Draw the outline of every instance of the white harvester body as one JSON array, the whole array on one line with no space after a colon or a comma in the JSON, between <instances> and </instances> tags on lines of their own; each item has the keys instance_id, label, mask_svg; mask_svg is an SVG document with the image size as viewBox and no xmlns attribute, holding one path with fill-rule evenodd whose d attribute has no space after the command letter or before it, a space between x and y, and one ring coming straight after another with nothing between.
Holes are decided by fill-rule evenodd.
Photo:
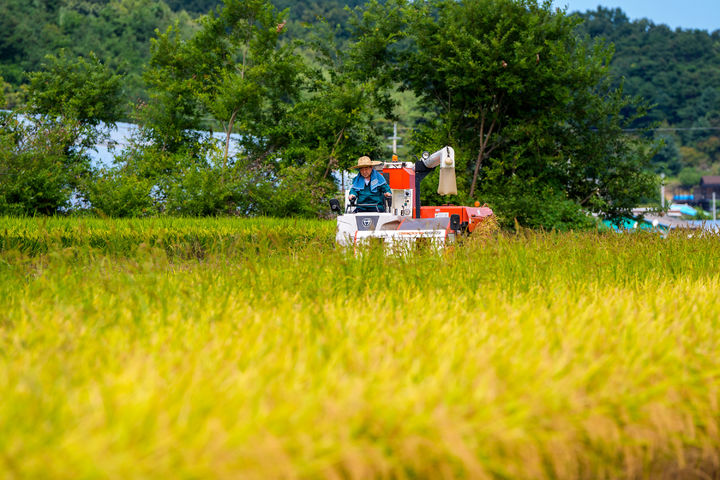
<instances>
[{"instance_id":1,"label":"white harvester body","mask_svg":"<svg viewBox=\"0 0 720 480\"><path fill-rule=\"evenodd\" d=\"M401 252L421 246L440 248L454 241L457 232L450 228L450 216L417 219L407 216L403 216L390 213L354 213L337 216L336 242L341 246L354 247L371 244L375 242L380 243L390 252Z\"/></svg>"},{"instance_id":2,"label":"white harvester body","mask_svg":"<svg viewBox=\"0 0 720 480\"><path fill-rule=\"evenodd\" d=\"M438 193L442 195L457 194L455 178L455 153L452 147L446 146L432 154L425 152L416 163L395 161L385 163L381 171L390 186L392 195L387 201L385 212L356 212L356 207L349 199L349 192L345 192L344 209L341 213L338 200L331 200L331 207L338 213L336 241L339 245L355 247L375 242L380 243L390 251L401 251L423 245L440 248L454 241L461 232L472 232L477 225L494 214L488 206L469 207L452 205L432 206L421 206L419 195L421 180L436 168L440 168Z\"/></svg>"}]
</instances>

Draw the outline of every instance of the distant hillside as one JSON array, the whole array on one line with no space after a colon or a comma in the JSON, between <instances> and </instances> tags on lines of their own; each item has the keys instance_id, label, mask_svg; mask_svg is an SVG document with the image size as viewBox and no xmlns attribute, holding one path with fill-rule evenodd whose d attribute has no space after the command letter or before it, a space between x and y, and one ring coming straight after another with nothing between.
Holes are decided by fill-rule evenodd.
<instances>
[{"instance_id":1,"label":"distant hillside","mask_svg":"<svg viewBox=\"0 0 720 480\"><path fill-rule=\"evenodd\" d=\"M720 31L710 32L698 30L672 30L665 25L658 25L646 20L631 21L620 9L599 8L580 15L585 21L580 30L595 38L603 38L615 45L615 55L610 66L617 77L625 79L625 89L628 94L642 96L656 106L641 127L657 122L662 129L657 133L666 139L668 145L658 160L660 169L671 175L677 174L682 167L690 167L703 172L720 173ZM674 127L679 130L665 130Z\"/></svg>"},{"instance_id":2,"label":"distant hillside","mask_svg":"<svg viewBox=\"0 0 720 480\"><path fill-rule=\"evenodd\" d=\"M208 12L223 2L220 0L165 0L165 2L172 10L177 11L185 10L186 12L196 14L203 14Z\"/></svg>"},{"instance_id":3,"label":"distant hillside","mask_svg":"<svg viewBox=\"0 0 720 480\"><path fill-rule=\"evenodd\" d=\"M644 20L632 21L619 9L599 9L579 14L585 21L580 30L593 38L603 38L615 44L615 56L611 66L617 77L625 79L626 93L643 96L656 106L641 127L657 122L661 127L684 129L658 131L657 135L666 138L666 147L656 159L657 169L676 176L684 166L698 172L720 174L720 130L710 130L720 128L720 32L676 30ZM175 22L188 31L195 27L193 19L223 3L219 0L97 0L1 0L0 5L0 75L15 89L26 81L25 73L39 69L45 55L64 49L73 56L94 52L111 67L125 74L125 90L129 101L145 95L140 74L149 58L150 40L158 28L162 30ZM363 4L364 0L314 0L271 0L278 9L289 8L288 31L295 37L307 36L308 28L321 18L337 29L340 37L347 36L347 7L354 8Z\"/></svg>"},{"instance_id":4,"label":"distant hillside","mask_svg":"<svg viewBox=\"0 0 720 480\"><path fill-rule=\"evenodd\" d=\"M271 3L276 7L281 10L289 8L291 12L291 16L290 20L296 22L313 22L319 17L327 19L332 25L343 24L347 16L345 12L345 6L352 8L364 4L366 0L348 0L344 1L336 0L315 1L303 0L271 0ZM165 2L172 10L177 11L185 10L186 12L196 14L203 14L208 12L222 3L222 0L165 0Z\"/></svg>"},{"instance_id":5,"label":"distant hillside","mask_svg":"<svg viewBox=\"0 0 720 480\"><path fill-rule=\"evenodd\" d=\"M115 69L126 74L127 92L130 98L141 96L143 91L140 74L149 57L150 40L156 29L164 29L176 22L188 29L192 28L192 19L209 12L223 2L219 0L44 0L30 2L26 0L1 0L0 5L0 76L14 88L26 81L25 73L39 69L46 55L64 49L74 57L92 51ZM364 0L351 0L343 2L337 0L315 1L273 0L273 4L280 9L290 8L289 29L292 36L304 36L307 30L302 26L315 23L322 17L332 26L345 26L348 16L345 6L353 8L364 3Z\"/></svg>"},{"instance_id":6,"label":"distant hillside","mask_svg":"<svg viewBox=\"0 0 720 480\"><path fill-rule=\"evenodd\" d=\"M114 69L125 74L125 89L129 99L143 95L143 86L139 75L149 58L150 42L156 29L163 29L177 21L182 26L190 28L190 18L187 14L173 12L164 1L152 0L59 0L53 1L1 0L0 5L0 75L15 88L26 81L25 73L38 70L47 54L57 54L62 48L73 57L93 52Z\"/></svg>"},{"instance_id":7,"label":"distant hillside","mask_svg":"<svg viewBox=\"0 0 720 480\"><path fill-rule=\"evenodd\" d=\"M324 19L331 26L337 28L338 37L342 39L347 38L347 30L346 30L348 15L346 7L353 8L366 4L365 0L350 0L342 1L336 0L314 1L276 0L271 0L276 7L282 10L286 8L290 8L289 21L292 35L302 36L306 33L303 25L315 24L319 19Z\"/></svg>"},{"instance_id":8,"label":"distant hillside","mask_svg":"<svg viewBox=\"0 0 720 480\"><path fill-rule=\"evenodd\" d=\"M342 38L346 36L345 28L348 16L346 7L353 8L364 4L366 0L348 0L344 1L336 0L315 1L305 0L271 0L272 4L280 10L289 9L288 25L291 35L302 38L306 33L305 26L316 23L320 19L326 20L330 26L339 28L338 36ZM164 0L173 11L183 11L193 14L203 14L212 10L223 2L220 0Z\"/></svg>"}]
</instances>

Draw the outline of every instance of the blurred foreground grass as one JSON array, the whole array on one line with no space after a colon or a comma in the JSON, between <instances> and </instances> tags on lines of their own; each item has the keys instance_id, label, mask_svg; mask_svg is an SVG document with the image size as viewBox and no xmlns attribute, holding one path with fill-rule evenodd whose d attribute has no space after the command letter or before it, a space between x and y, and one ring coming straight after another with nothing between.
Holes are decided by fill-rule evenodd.
<instances>
[{"instance_id":1,"label":"blurred foreground grass","mask_svg":"<svg viewBox=\"0 0 720 480\"><path fill-rule=\"evenodd\" d=\"M699 478L720 473L720 335L719 237L531 233L472 241L440 254L427 252L391 259L374 250L355 258L333 247L334 222L222 219L166 219L137 221L0 219L0 476L4 478L515 478L539 479L612 478Z\"/></svg>"}]
</instances>

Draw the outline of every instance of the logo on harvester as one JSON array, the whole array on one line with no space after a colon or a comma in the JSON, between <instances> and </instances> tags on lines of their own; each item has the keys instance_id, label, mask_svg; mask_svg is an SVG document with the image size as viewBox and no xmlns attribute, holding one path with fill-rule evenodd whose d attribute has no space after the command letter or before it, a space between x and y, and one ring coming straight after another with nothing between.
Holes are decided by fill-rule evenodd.
<instances>
[{"instance_id":1,"label":"logo on harvester","mask_svg":"<svg viewBox=\"0 0 720 480\"><path fill-rule=\"evenodd\" d=\"M370 218L364 218L362 221L362 225L367 228L368 226L369 228L372 222Z\"/></svg>"}]
</instances>

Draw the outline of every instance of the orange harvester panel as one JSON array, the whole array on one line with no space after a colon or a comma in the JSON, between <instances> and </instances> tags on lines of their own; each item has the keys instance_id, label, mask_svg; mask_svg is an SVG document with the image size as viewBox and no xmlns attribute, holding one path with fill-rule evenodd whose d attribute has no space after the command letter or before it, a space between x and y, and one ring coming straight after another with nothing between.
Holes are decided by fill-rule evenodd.
<instances>
[{"instance_id":1,"label":"orange harvester panel","mask_svg":"<svg viewBox=\"0 0 720 480\"><path fill-rule=\"evenodd\" d=\"M415 173L413 169L409 168L385 168L382 172L388 175L388 182L391 189L414 189L415 185Z\"/></svg>"},{"instance_id":2,"label":"orange harvester panel","mask_svg":"<svg viewBox=\"0 0 720 480\"><path fill-rule=\"evenodd\" d=\"M474 207L447 205L441 206L421 206L421 218L434 218L440 213L449 215L456 214L460 215L460 221L462 222L473 223L478 222L487 217L492 215L493 213L491 209L487 207Z\"/></svg>"}]
</instances>

